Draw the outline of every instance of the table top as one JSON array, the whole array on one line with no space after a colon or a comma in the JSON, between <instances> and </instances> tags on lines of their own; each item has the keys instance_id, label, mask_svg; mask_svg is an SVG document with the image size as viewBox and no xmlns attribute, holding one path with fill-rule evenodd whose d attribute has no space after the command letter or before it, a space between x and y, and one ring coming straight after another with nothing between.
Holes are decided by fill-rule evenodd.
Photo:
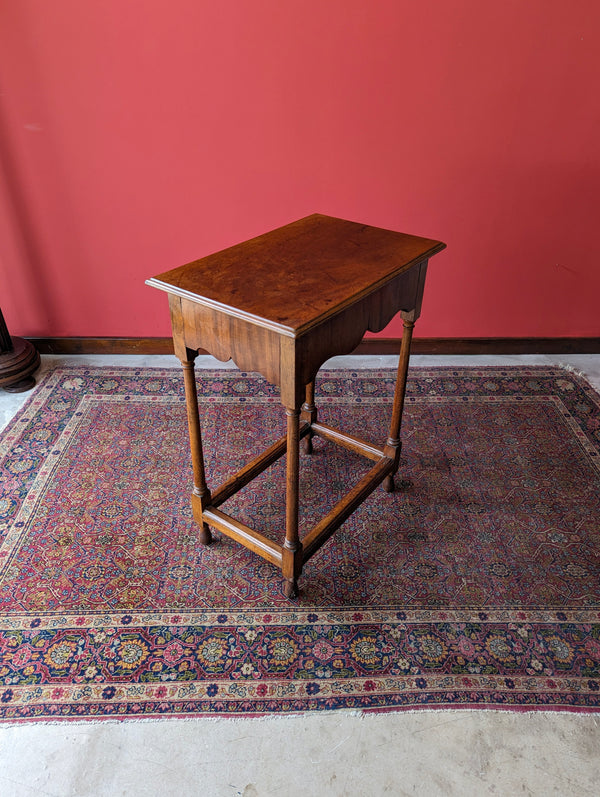
<instances>
[{"instance_id":1,"label":"table top","mask_svg":"<svg viewBox=\"0 0 600 797\"><path fill-rule=\"evenodd\" d=\"M149 285L271 329L296 336L377 290L399 274L445 248L445 243L322 215L314 214L252 239L161 274L147 281Z\"/></svg>"}]
</instances>

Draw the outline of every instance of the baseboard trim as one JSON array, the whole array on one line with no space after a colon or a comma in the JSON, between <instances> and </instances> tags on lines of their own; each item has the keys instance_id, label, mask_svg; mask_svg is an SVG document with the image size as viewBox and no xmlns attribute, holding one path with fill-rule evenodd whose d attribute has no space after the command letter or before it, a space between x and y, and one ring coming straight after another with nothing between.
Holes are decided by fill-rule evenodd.
<instances>
[{"instance_id":1,"label":"baseboard trim","mask_svg":"<svg viewBox=\"0 0 600 797\"><path fill-rule=\"evenodd\" d=\"M168 337L138 338L132 337L30 337L29 339L41 354L63 354L67 355L88 354L130 355L134 354L151 355L174 354L172 339Z\"/></svg>"},{"instance_id":2,"label":"baseboard trim","mask_svg":"<svg viewBox=\"0 0 600 797\"><path fill-rule=\"evenodd\" d=\"M414 338L411 352L415 354L456 355L565 354L600 354L600 338L581 338ZM173 345L170 337L142 338L124 337L31 337L29 339L40 353L72 355L79 354L141 354L145 355L162 354L173 354ZM365 338L354 351L355 354L374 355L398 354L400 345L399 338Z\"/></svg>"}]
</instances>

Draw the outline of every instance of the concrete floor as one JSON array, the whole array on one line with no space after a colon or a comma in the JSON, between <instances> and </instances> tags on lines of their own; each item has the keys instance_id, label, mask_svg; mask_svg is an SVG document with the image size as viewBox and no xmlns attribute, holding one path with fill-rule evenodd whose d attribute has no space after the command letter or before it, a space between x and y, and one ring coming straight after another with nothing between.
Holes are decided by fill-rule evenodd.
<instances>
[{"instance_id":1,"label":"concrete floor","mask_svg":"<svg viewBox=\"0 0 600 797\"><path fill-rule=\"evenodd\" d=\"M524 713L455 710L407 712L360 716L344 711L260 719L206 719L113 723L0 726L0 797L44 795L71 797L114 795L152 795L185 797L189 795L284 796L423 795L427 797L438 795L600 795L600 715L540 712ZM511 357L413 357L413 366L458 365L563 364L582 372L600 392L600 356L527 356ZM61 363L178 366L174 357L85 357L43 357L43 370ZM373 367L394 364L394 357L338 357L328 366ZM28 395L13 396L0 391L0 428L16 412ZM217 367L213 358L199 358L198 366Z\"/></svg>"}]
</instances>

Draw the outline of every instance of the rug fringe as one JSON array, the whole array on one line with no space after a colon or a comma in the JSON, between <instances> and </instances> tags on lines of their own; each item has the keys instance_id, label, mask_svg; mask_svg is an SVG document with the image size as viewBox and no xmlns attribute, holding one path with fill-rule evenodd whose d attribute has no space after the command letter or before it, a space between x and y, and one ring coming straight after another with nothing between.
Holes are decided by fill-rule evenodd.
<instances>
[{"instance_id":1,"label":"rug fringe","mask_svg":"<svg viewBox=\"0 0 600 797\"><path fill-rule=\"evenodd\" d=\"M566 715L589 717L595 726L600 726L600 715L598 711L585 708L574 709L569 707L549 709L541 709L526 707L472 707L470 708L446 706L442 707L431 707L379 710L346 709L319 711L306 711L257 715L214 715L192 716L170 715L146 717L127 716L122 718L74 719L66 718L35 720L0 721L0 729L31 726L60 726L66 729L72 725L93 727L104 726L123 726L129 724L160 724L181 722L201 724L205 723L254 724L270 722L296 721L303 720L316 721L318 717L325 722L339 721L347 717L363 722L375 722L376 718L393 717L399 718L405 715L427 715L440 714L451 715L458 719L463 715L501 715L521 718L526 715L529 720L535 717L555 718Z\"/></svg>"},{"instance_id":2,"label":"rug fringe","mask_svg":"<svg viewBox=\"0 0 600 797\"><path fill-rule=\"evenodd\" d=\"M600 393L600 389L592 383L591 378L583 371L577 368L570 364L566 363L559 362L556 367L573 375L579 378L585 382L587 386L597 393Z\"/></svg>"},{"instance_id":3,"label":"rug fringe","mask_svg":"<svg viewBox=\"0 0 600 797\"><path fill-rule=\"evenodd\" d=\"M587 380L586 374L582 371L567 363L558 362L558 366L559 368L568 372L574 374L579 377L583 378Z\"/></svg>"}]
</instances>

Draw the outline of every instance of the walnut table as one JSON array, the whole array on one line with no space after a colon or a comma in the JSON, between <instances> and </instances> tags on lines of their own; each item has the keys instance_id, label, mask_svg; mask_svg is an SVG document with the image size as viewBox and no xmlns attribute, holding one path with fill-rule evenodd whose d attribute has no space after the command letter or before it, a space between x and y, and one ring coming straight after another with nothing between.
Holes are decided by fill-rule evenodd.
<instances>
[{"instance_id":1,"label":"walnut table","mask_svg":"<svg viewBox=\"0 0 600 797\"><path fill-rule=\"evenodd\" d=\"M388 492L394 489L393 478L398 469L401 443L399 437L413 325L420 312L428 259L446 247L443 243L321 215L312 215L263 235L152 278L146 283L168 292L175 352L183 365L194 480L191 502L202 543L211 543L210 525L235 539L282 570L286 596L297 596L297 580L304 564L380 483ZM208 487L205 475L194 366L199 348L224 361L232 359L241 370L258 372L280 389L281 401L287 416L287 434L215 490ZM320 366L331 356L352 352L367 330L378 332L401 310L404 326L389 435L382 445L374 445L318 422L314 401L314 380ZM298 532L299 440L310 454L312 435L318 435L373 460L373 468L341 499L337 505L300 540ZM220 510L219 506L285 453L287 465L285 537L281 545Z\"/></svg>"}]
</instances>

